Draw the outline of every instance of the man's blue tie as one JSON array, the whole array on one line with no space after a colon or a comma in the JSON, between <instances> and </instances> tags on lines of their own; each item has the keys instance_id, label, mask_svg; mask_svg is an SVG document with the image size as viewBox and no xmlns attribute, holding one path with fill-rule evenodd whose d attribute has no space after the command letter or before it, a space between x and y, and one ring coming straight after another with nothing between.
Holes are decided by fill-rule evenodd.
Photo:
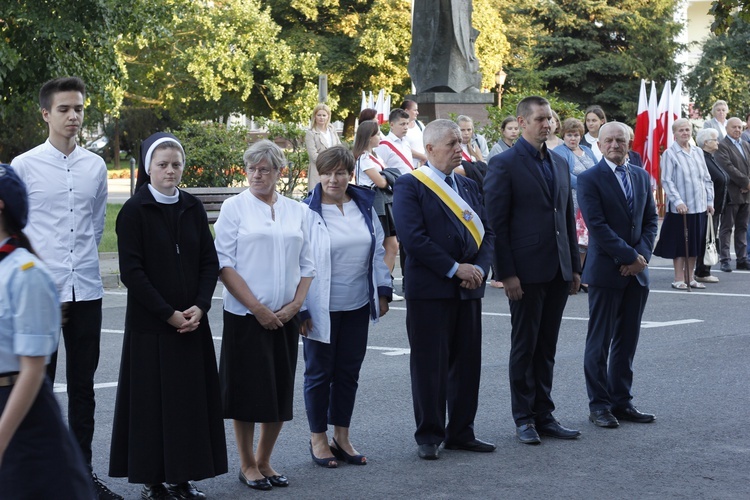
<instances>
[{"instance_id":1,"label":"man's blue tie","mask_svg":"<svg viewBox=\"0 0 750 500\"><path fill-rule=\"evenodd\" d=\"M450 176L446 176L445 178L445 182L452 188L453 188L453 180Z\"/></svg>"},{"instance_id":2,"label":"man's blue tie","mask_svg":"<svg viewBox=\"0 0 750 500\"><path fill-rule=\"evenodd\" d=\"M633 213L633 193L631 185L630 185L628 173L625 166L616 166L616 171L620 174L628 207L631 214Z\"/></svg>"}]
</instances>

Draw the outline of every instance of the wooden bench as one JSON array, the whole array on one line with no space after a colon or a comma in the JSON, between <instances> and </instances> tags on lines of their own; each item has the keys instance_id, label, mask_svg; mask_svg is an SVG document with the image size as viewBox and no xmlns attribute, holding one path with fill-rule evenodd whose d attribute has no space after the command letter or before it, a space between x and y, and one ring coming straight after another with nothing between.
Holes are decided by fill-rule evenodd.
<instances>
[{"instance_id":1,"label":"wooden bench","mask_svg":"<svg viewBox=\"0 0 750 500\"><path fill-rule=\"evenodd\" d=\"M246 185L245 187L204 187L184 188L182 190L198 198L202 203L207 213L209 225L215 223L218 217L222 205L224 201L231 197L241 193L247 189Z\"/></svg>"}]
</instances>

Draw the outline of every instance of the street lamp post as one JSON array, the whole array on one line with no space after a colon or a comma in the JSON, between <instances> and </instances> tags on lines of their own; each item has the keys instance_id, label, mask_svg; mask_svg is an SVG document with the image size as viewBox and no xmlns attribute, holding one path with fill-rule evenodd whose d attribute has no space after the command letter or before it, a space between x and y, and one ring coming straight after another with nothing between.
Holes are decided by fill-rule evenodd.
<instances>
[{"instance_id":1,"label":"street lamp post","mask_svg":"<svg viewBox=\"0 0 750 500\"><path fill-rule=\"evenodd\" d=\"M495 75L496 90L498 98L498 108L502 108L502 99L503 87L507 77L507 73L500 69Z\"/></svg>"}]
</instances>

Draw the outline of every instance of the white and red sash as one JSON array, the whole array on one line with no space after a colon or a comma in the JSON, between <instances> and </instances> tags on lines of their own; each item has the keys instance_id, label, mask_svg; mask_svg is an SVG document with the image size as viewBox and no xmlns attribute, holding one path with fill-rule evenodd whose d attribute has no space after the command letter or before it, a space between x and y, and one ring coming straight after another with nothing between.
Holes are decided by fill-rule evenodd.
<instances>
[{"instance_id":1,"label":"white and red sash","mask_svg":"<svg viewBox=\"0 0 750 500\"><path fill-rule=\"evenodd\" d=\"M374 154L370 153L369 152L369 157L372 162L379 166L381 171L385 169L385 167L383 163Z\"/></svg>"},{"instance_id":2,"label":"white and red sash","mask_svg":"<svg viewBox=\"0 0 750 500\"><path fill-rule=\"evenodd\" d=\"M389 141L385 140L381 140L380 144L385 145L390 148L393 152L397 154L403 162L407 165L410 170L414 170L414 167L411 161L407 159L401 151L393 144Z\"/></svg>"}]
</instances>

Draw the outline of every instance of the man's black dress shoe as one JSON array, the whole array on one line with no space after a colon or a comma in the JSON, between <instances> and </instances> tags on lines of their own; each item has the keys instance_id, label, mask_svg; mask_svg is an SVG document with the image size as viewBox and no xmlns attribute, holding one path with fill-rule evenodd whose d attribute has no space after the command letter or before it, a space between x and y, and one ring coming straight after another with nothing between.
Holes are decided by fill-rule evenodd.
<instances>
[{"instance_id":1,"label":"man's black dress shoe","mask_svg":"<svg viewBox=\"0 0 750 500\"><path fill-rule=\"evenodd\" d=\"M256 480L249 480L240 469L239 476L239 481L249 487L253 489L260 490L271 490L272 486L268 478L264 478Z\"/></svg>"},{"instance_id":2,"label":"man's black dress shoe","mask_svg":"<svg viewBox=\"0 0 750 500\"><path fill-rule=\"evenodd\" d=\"M520 442L526 444L538 444L542 442L537 431L534 424L524 424L519 426L518 426L516 430L517 436Z\"/></svg>"},{"instance_id":3,"label":"man's black dress shoe","mask_svg":"<svg viewBox=\"0 0 750 500\"><path fill-rule=\"evenodd\" d=\"M578 430L566 428L560 424L557 420L547 423L536 427L538 434L560 439L577 439L582 433Z\"/></svg>"},{"instance_id":4,"label":"man's black dress shoe","mask_svg":"<svg viewBox=\"0 0 750 500\"><path fill-rule=\"evenodd\" d=\"M652 423L655 419L655 415L640 412L635 406L629 406L624 408L614 409L612 412L617 419L629 421L637 423Z\"/></svg>"},{"instance_id":5,"label":"man's black dress shoe","mask_svg":"<svg viewBox=\"0 0 750 500\"><path fill-rule=\"evenodd\" d=\"M750 265L746 262L736 263L736 269L739 270L750 270Z\"/></svg>"},{"instance_id":6,"label":"man's black dress shoe","mask_svg":"<svg viewBox=\"0 0 750 500\"><path fill-rule=\"evenodd\" d=\"M473 440L461 443L450 443L446 442L444 445L444 449L455 450L460 450L476 452L491 452L495 451L496 447L494 444L480 440L475 438Z\"/></svg>"},{"instance_id":7,"label":"man's black dress shoe","mask_svg":"<svg viewBox=\"0 0 750 500\"><path fill-rule=\"evenodd\" d=\"M615 428L619 426L619 422L618 421L609 409L603 409L601 410L591 411L589 416L589 420L597 426L605 428Z\"/></svg>"},{"instance_id":8,"label":"man's black dress shoe","mask_svg":"<svg viewBox=\"0 0 750 500\"><path fill-rule=\"evenodd\" d=\"M722 262L720 266L721 271L726 272L732 272L732 269L729 263L727 262Z\"/></svg>"},{"instance_id":9,"label":"man's black dress shoe","mask_svg":"<svg viewBox=\"0 0 750 500\"><path fill-rule=\"evenodd\" d=\"M287 477L283 475L274 475L272 476L263 476L269 481L272 486L277 487L289 487L289 482Z\"/></svg>"},{"instance_id":10,"label":"man's black dress shoe","mask_svg":"<svg viewBox=\"0 0 750 500\"><path fill-rule=\"evenodd\" d=\"M202 500L207 498L203 492L197 489L193 483L188 481L183 483L175 484L168 484L167 489L174 497L183 500L195 499Z\"/></svg>"},{"instance_id":11,"label":"man's black dress shoe","mask_svg":"<svg viewBox=\"0 0 750 500\"><path fill-rule=\"evenodd\" d=\"M144 485L141 491L141 500L178 500L177 497L173 496L163 484L156 484L154 485Z\"/></svg>"},{"instance_id":12,"label":"man's black dress shoe","mask_svg":"<svg viewBox=\"0 0 750 500\"><path fill-rule=\"evenodd\" d=\"M435 460L439 458L439 444L422 444L418 446L418 456L423 459L428 460Z\"/></svg>"}]
</instances>

